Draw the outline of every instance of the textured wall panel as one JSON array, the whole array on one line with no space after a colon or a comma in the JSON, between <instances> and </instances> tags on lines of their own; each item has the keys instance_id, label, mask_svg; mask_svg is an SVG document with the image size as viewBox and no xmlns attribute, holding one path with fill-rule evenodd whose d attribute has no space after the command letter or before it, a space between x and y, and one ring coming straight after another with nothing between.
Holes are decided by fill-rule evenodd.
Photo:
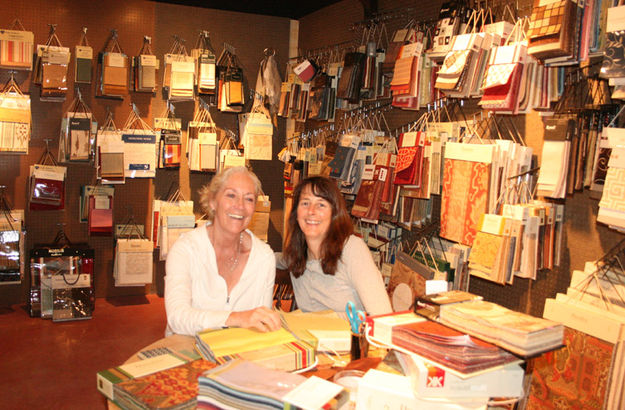
<instances>
[{"instance_id":1,"label":"textured wall panel","mask_svg":"<svg viewBox=\"0 0 625 410\"><path fill-rule=\"evenodd\" d=\"M139 0L96 2L66 1L61 0L16 2L0 0L3 11L0 26L6 29L17 16L26 29L35 33L35 44L45 43L49 33L48 23L57 24L57 34L62 44L72 50L81 38L81 28L86 25L89 42L96 54L102 49L113 28L118 30L120 47L129 56L138 55L145 35L153 37L152 50L162 62L175 34L187 41L187 49L193 48L200 29L210 31L213 45L217 53L221 52L224 41L234 46L243 65L248 86L254 87L264 47L274 47L280 68L284 66L288 50L289 19L162 4ZM111 237L88 237L86 224L78 223L78 203L80 187L93 182L95 171L90 165L68 164L67 203L64 211L26 211L27 251L35 244L53 241L61 223L72 242L87 242L96 250L96 295L102 297L150 292L163 293L164 263L155 258L154 287L115 288L112 275L114 243ZM68 71L68 96L65 102L40 102L39 87L30 83L30 73L18 72L16 79L23 91L31 94L32 103L33 131L28 155L15 155L0 153L0 185L6 185L7 196L17 209L27 206L27 184L30 165L36 163L44 151L45 139L49 139L50 149L56 157L62 115L68 108L74 95L73 58ZM114 204L114 223L123 223L131 213L137 222L149 226L152 199L164 197L171 187L178 188L189 198L197 201L197 190L211 179L211 173L190 173L184 165L180 171L158 170L155 179L127 179L126 184L116 186ZM107 109L112 111L118 127L122 127L130 112L130 102L135 103L143 119L151 124L154 117L163 114L165 104L161 93L162 69L157 74L157 92L155 96L132 92L122 101L94 97L96 82L79 86L84 98L100 123L105 120ZM274 249L280 249L282 226L281 212L283 200L282 185L273 182L282 179L282 164L277 161L255 161L251 164L264 184L265 192L272 198L272 212L269 241ZM0 286L0 303L16 303L25 301L30 281L28 274L22 286ZM237 131L236 114L215 113L213 117L218 126ZM194 106L192 102L176 103L176 114L183 119L184 127L192 118ZM284 139L284 123L280 122L274 141L274 156L282 148ZM7 70L0 70L0 82L4 83L8 78Z\"/></svg>"}]
</instances>

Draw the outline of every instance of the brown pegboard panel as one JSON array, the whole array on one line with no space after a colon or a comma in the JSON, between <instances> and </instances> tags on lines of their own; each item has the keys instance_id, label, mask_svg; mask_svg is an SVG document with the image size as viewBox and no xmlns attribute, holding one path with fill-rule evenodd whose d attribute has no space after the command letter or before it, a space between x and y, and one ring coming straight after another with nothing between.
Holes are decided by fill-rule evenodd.
<instances>
[{"instance_id":1,"label":"brown pegboard panel","mask_svg":"<svg viewBox=\"0 0 625 410\"><path fill-rule=\"evenodd\" d=\"M351 29L352 24L364 18L362 3L358 0L344 0L307 15L299 20L299 39L298 46L300 51L304 51L333 45L354 40L355 33Z\"/></svg>"},{"instance_id":2,"label":"brown pegboard panel","mask_svg":"<svg viewBox=\"0 0 625 410\"><path fill-rule=\"evenodd\" d=\"M199 29L209 30L215 51L220 54L224 41L234 46L243 65L248 86L254 86L264 47L275 48L277 61L283 68L288 51L289 19L162 4L140 0L97 2L64 1L60 0L18 2L0 1L4 17L0 19L0 28L7 28L17 16L26 29L35 33L35 45L46 42L49 31L48 23L57 24L57 34L63 45L73 50L80 39L82 26L88 27L87 36L96 56L104 46L113 28L117 30L121 47L128 56L136 56L142 45L144 36L153 37L152 50L161 61L171 42L171 35L176 34L187 40L187 49L193 48ZM53 240L61 222L70 240L77 242L87 242L96 250L96 293L98 297L137 294L154 291L162 295L163 263L155 256L155 275L153 288L137 287L115 288L112 275L114 243L111 237L88 237L86 224L78 223L78 207L80 186L92 183L95 172L91 166L80 164L67 164L66 209L62 211L26 211L27 251L36 243L45 243ZM15 155L0 153L0 185L7 185L6 194L16 208L26 208L29 166L37 162L45 147L44 139L50 139L50 149L56 156L61 119L74 97L73 58L68 70L68 94L65 103L40 102L38 86L30 84L31 72L18 72L16 79L23 91L31 94L33 129L28 155ZM179 171L159 170L155 179L127 180L125 185L116 185L114 201L114 223L123 223L130 213L149 230L152 198L164 196L172 184L196 201L198 188L208 182L212 174L206 173L190 174L185 165ZM122 128L130 112L130 102L135 103L143 119L151 124L155 115L160 116L166 107L160 89L162 70L157 73L158 90L156 96L132 92L122 100L95 97L97 81L79 86L85 101L99 122L103 122L109 109L113 112L116 125ZM276 161L253 165L272 200L272 214L269 240L274 249L280 249L282 226L281 212L283 199L282 184L272 183L282 178L282 164ZM25 302L30 280L28 273L22 286L0 286L0 304L11 304ZM217 125L238 132L236 114L213 113ZM194 107L192 102L176 103L176 114L183 119L184 127L192 118ZM282 148L284 139L284 121L274 139L274 155ZM0 82L4 83L8 78L7 70L0 70Z\"/></svg>"},{"instance_id":3,"label":"brown pegboard panel","mask_svg":"<svg viewBox=\"0 0 625 410\"><path fill-rule=\"evenodd\" d=\"M153 50L157 55L162 55L168 51L174 34L186 40L188 50L193 48L200 30L209 30L212 44L217 54L221 53L225 42L236 48L236 53L243 67L245 80L248 88L254 88L264 48L273 48L276 52L275 56L281 75L288 58L289 30L290 20L285 18L248 14L186 6L180 6L156 3L155 24L159 29L155 34ZM268 241L274 250L281 249L283 225L281 216L283 205L283 186L282 182L283 166L280 161L251 161L251 166L262 182L265 193L271 197L272 205ZM187 173L183 175L182 171L180 180L184 193L197 203L198 197L197 191L211 179L212 173ZM237 114L220 112L211 107L211 115L219 128L227 128L238 134ZM273 137L273 158L285 144L285 122L279 118L277 128ZM194 105L187 103L176 103L177 117L184 109L183 128L192 117ZM169 189L169 182L164 186L159 182L155 188L158 194ZM157 113L162 112L164 102L160 100L153 104ZM200 209L196 206L196 212L200 215Z\"/></svg>"},{"instance_id":4,"label":"brown pegboard panel","mask_svg":"<svg viewBox=\"0 0 625 410\"><path fill-rule=\"evenodd\" d=\"M110 1L105 3L93 2L32 0L27 2L2 2L5 17L0 20L0 26L6 28L17 16L27 30L34 32L36 45L45 43L49 34L49 24L57 24L56 33L61 43L72 51L80 39L82 26L88 28L87 36L95 54L100 51L113 28L118 30L121 48L130 55L137 52L142 43L143 35L153 35L153 3L141 1ZM67 164L68 176L66 186L66 209L62 211L26 211L27 251L35 244L51 242L61 226L73 242L88 242L96 251L95 285L98 296L112 296L119 294L129 293L129 289L112 289L112 265L113 243L111 238L88 238L86 224L78 223L78 206L81 186L92 183L95 171L91 166L83 164ZM68 68L68 94L65 102L42 102L39 97L40 87L31 83L31 72L19 72L16 77L22 91L31 94L32 132L28 155L16 155L0 154L0 165L3 171L0 177L0 183L8 186L7 193L16 208L27 208L27 191L29 166L37 162L46 147L44 140L49 139L49 148L55 156L58 150L58 141L62 116L69 107L74 95L73 72L73 57ZM130 95L123 101L109 101L94 98L96 81L80 86L84 100L92 110L96 119L103 122L107 106L114 111L118 123L123 122L129 113ZM114 205L116 222L128 203L146 203L148 181L139 182L131 181L126 187L116 190ZM18 303L26 300L30 279L27 272L23 286L5 286L0 289L0 299L4 303ZM141 206L135 206L137 220L143 220L147 214L141 211ZM149 104L139 103L140 110L149 116ZM0 70L0 81L4 82L8 77L6 70ZM138 289L130 289L131 293L137 293ZM133 195L128 195L124 190L128 190ZM127 189L133 184L135 189Z\"/></svg>"}]
</instances>

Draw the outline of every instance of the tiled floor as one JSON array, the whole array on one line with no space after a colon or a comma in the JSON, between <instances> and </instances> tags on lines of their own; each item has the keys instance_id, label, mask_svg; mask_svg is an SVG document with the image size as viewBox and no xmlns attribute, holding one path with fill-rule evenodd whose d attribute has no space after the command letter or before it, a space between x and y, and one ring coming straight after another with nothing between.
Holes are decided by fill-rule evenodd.
<instances>
[{"instance_id":1,"label":"tiled floor","mask_svg":"<svg viewBox=\"0 0 625 410\"><path fill-rule=\"evenodd\" d=\"M122 297L111 299L97 299L93 318L89 320L57 323L28 316L25 306L0 307L0 409L103 409L107 407L104 397L96 388L96 372L119 365L142 348L163 337L166 323L163 299L155 295L136 297Z\"/></svg>"}]
</instances>

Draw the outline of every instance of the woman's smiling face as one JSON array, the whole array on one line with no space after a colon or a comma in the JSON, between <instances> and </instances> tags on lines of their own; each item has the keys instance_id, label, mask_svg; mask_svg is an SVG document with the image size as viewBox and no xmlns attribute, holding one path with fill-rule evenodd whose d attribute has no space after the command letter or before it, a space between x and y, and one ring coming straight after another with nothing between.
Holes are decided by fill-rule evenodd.
<instances>
[{"instance_id":1,"label":"woman's smiling face","mask_svg":"<svg viewBox=\"0 0 625 410\"><path fill-rule=\"evenodd\" d=\"M211 203L215 211L214 222L215 227L233 233L239 233L247 228L255 209L256 200L255 187L253 180L246 173L235 173L228 178L219 192Z\"/></svg>"},{"instance_id":2,"label":"woman's smiling face","mask_svg":"<svg viewBox=\"0 0 625 410\"><path fill-rule=\"evenodd\" d=\"M332 207L329 201L313 194L309 185L302 190L297 207L297 220L300 228L304 234L307 241L312 240L322 241L327 233L329 229L332 218Z\"/></svg>"}]
</instances>

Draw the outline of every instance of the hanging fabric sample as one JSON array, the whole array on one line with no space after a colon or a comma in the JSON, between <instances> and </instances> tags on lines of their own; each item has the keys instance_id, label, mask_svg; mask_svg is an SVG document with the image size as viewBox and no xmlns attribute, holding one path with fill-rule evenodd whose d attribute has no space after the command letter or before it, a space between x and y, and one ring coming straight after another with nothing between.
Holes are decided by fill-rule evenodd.
<instances>
[{"instance_id":1,"label":"hanging fabric sample","mask_svg":"<svg viewBox=\"0 0 625 410\"><path fill-rule=\"evenodd\" d=\"M75 59L74 82L76 83L91 84L92 77L93 57L93 49L90 47L86 36L87 28L83 27L81 39L79 43L75 48Z\"/></svg>"},{"instance_id":2,"label":"hanging fabric sample","mask_svg":"<svg viewBox=\"0 0 625 410\"><path fill-rule=\"evenodd\" d=\"M133 85L134 91L139 92L154 93L156 89L156 71L158 68L158 61L155 55L153 55L151 48L151 37L145 35L142 47L137 56L133 58Z\"/></svg>"},{"instance_id":3,"label":"hanging fabric sample","mask_svg":"<svg viewBox=\"0 0 625 410\"><path fill-rule=\"evenodd\" d=\"M88 227L88 232L90 236L112 236L113 232L113 194L110 192L114 190L109 187L103 187L100 189L101 185L96 185L86 198L86 203L88 215L87 219Z\"/></svg>"},{"instance_id":4,"label":"hanging fabric sample","mask_svg":"<svg viewBox=\"0 0 625 410\"><path fill-rule=\"evenodd\" d=\"M130 113L123 130L121 134L121 139L124 145L124 173L126 178L148 178L155 177L156 172L157 148L156 132L140 117L137 108L133 105L133 109Z\"/></svg>"},{"instance_id":5,"label":"hanging fabric sample","mask_svg":"<svg viewBox=\"0 0 625 410\"><path fill-rule=\"evenodd\" d=\"M570 141L548 141L544 141L542 155L542 162L539 177L537 183L537 190L538 195L554 198L563 198L566 196L567 176L569 168L570 149Z\"/></svg>"},{"instance_id":6,"label":"hanging fabric sample","mask_svg":"<svg viewBox=\"0 0 625 410\"><path fill-rule=\"evenodd\" d=\"M65 101L67 89L67 75L71 54L69 48L63 47L56 34L56 26L52 25L49 37L45 45L37 45L37 60L35 64L34 82L41 84L41 101Z\"/></svg>"},{"instance_id":7,"label":"hanging fabric sample","mask_svg":"<svg viewBox=\"0 0 625 410\"><path fill-rule=\"evenodd\" d=\"M421 181L423 166L425 139L425 132L407 132L400 135L399 147L394 183L397 185L407 185L419 188L421 185Z\"/></svg>"},{"instance_id":8,"label":"hanging fabric sample","mask_svg":"<svg viewBox=\"0 0 625 410\"><path fill-rule=\"evenodd\" d=\"M125 147L121 137L121 132L115 125L110 111L107 119L98 133L96 153L96 174L98 179L104 184L108 183L113 184L125 183L125 178L124 153Z\"/></svg>"},{"instance_id":9,"label":"hanging fabric sample","mask_svg":"<svg viewBox=\"0 0 625 410\"><path fill-rule=\"evenodd\" d=\"M272 160L272 148L273 126L270 115L267 109L258 101L250 113L240 115L241 126L243 130L242 137L242 141L244 148L244 155L247 160Z\"/></svg>"},{"instance_id":10,"label":"hanging fabric sample","mask_svg":"<svg viewBox=\"0 0 625 410\"><path fill-rule=\"evenodd\" d=\"M65 182L67 175L67 168L59 165L46 146L46 150L42 155L36 164L30 166L29 197L29 210L59 210L65 208Z\"/></svg>"},{"instance_id":11,"label":"hanging fabric sample","mask_svg":"<svg viewBox=\"0 0 625 410\"><path fill-rule=\"evenodd\" d=\"M364 68L366 57L365 53L351 52L345 55L342 73L338 83L337 96L339 98L345 99L351 103L358 103L360 99L360 90L363 84Z\"/></svg>"},{"instance_id":12,"label":"hanging fabric sample","mask_svg":"<svg viewBox=\"0 0 625 410\"><path fill-rule=\"evenodd\" d=\"M211 43L208 31L204 30L200 31L195 48L191 50L191 56L196 60L197 64L196 72L197 74L197 88L198 94L214 95L216 88L216 55Z\"/></svg>"},{"instance_id":13,"label":"hanging fabric sample","mask_svg":"<svg viewBox=\"0 0 625 410\"><path fill-rule=\"evenodd\" d=\"M152 283L153 269L153 249L152 242L148 239L143 237L135 238L128 236L117 239L115 250L115 256L113 274L115 281L115 286L143 286Z\"/></svg>"},{"instance_id":14,"label":"hanging fabric sample","mask_svg":"<svg viewBox=\"0 0 625 410\"><path fill-rule=\"evenodd\" d=\"M443 187L441 201L441 223L440 236L467 245L472 245L475 237L480 216L486 212L489 195L491 164L493 157L493 145L452 143L448 142L445 148Z\"/></svg>"},{"instance_id":15,"label":"hanging fabric sample","mask_svg":"<svg viewBox=\"0 0 625 410\"><path fill-rule=\"evenodd\" d=\"M15 70L32 70L33 60L34 36L33 32L26 31L19 20L15 19L9 30L0 30L0 68Z\"/></svg>"},{"instance_id":16,"label":"hanging fabric sample","mask_svg":"<svg viewBox=\"0 0 625 410\"><path fill-rule=\"evenodd\" d=\"M239 61L234 47L224 42L224 48L220 56L217 60L218 78L218 108L224 112L241 112L245 103L244 78L242 66Z\"/></svg>"},{"instance_id":17,"label":"hanging fabric sample","mask_svg":"<svg viewBox=\"0 0 625 410\"><path fill-rule=\"evenodd\" d=\"M128 94L128 75L129 65L128 58L121 48L118 41L118 35L116 30L111 30L111 34L98 58L99 62L100 79L100 85L98 88L98 95L108 97L121 98Z\"/></svg>"},{"instance_id":18,"label":"hanging fabric sample","mask_svg":"<svg viewBox=\"0 0 625 410\"><path fill-rule=\"evenodd\" d=\"M168 103L165 114L159 118L154 118L154 127L155 131L160 132L158 163L158 168L173 169L179 169L182 157L182 142L181 119L175 118L173 110L173 104Z\"/></svg>"},{"instance_id":19,"label":"hanging fabric sample","mask_svg":"<svg viewBox=\"0 0 625 410\"><path fill-rule=\"evenodd\" d=\"M625 230L625 196L622 189L625 185L625 147L619 146L612 149L601 200L599 203L599 209L597 221L608 225L620 230Z\"/></svg>"},{"instance_id":20,"label":"hanging fabric sample","mask_svg":"<svg viewBox=\"0 0 625 410\"><path fill-rule=\"evenodd\" d=\"M0 93L0 152L28 153L29 144L31 132L31 104L30 96L23 94L12 75Z\"/></svg>"},{"instance_id":21,"label":"hanging fabric sample","mask_svg":"<svg viewBox=\"0 0 625 410\"><path fill-rule=\"evenodd\" d=\"M167 255L169 250L181 234L195 228L195 216L193 212L193 201L186 201L178 189L167 201L161 201L159 209L159 230L157 239L160 250L159 254L160 260L166 260Z\"/></svg>"},{"instance_id":22,"label":"hanging fabric sample","mask_svg":"<svg viewBox=\"0 0 625 410\"><path fill-rule=\"evenodd\" d=\"M90 109L85 103L79 90L78 89L77 95L62 119L59 146L59 153L58 157L61 162L91 162L94 160L97 123L93 120L93 116Z\"/></svg>"},{"instance_id":23,"label":"hanging fabric sample","mask_svg":"<svg viewBox=\"0 0 625 410\"><path fill-rule=\"evenodd\" d=\"M576 41L575 37L577 6L575 2L571 0L563 0L551 2L542 2L539 0L535 0L533 5L528 34L528 53L541 60L571 55L573 51L573 45Z\"/></svg>"},{"instance_id":24,"label":"hanging fabric sample","mask_svg":"<svg viewBox=\"0 0 625 410\"><path fill-rule=\"evenodd\" d=\"M365 165L361 184L358 190L351 212L353 216L360 218L364 221L377 223L381 209L381 205L385 188L389 179L392 178L388 168L380 165Z\"/></svg>"},{"instance_id":25,"label":"hanging fabric sample","mask_svg":"<svg viewBox=\"0 0 625 410\"><path fill-rule=\"evenodd\" d=\"M217 137L217 129L210 113L209 107L202 99L198 99L198 103L194 114L193 121L188 122L187 137L187 155L190 171L209 171L214 172L220 169L218 161L220 153Z\"/></svg>"},{"instance_id":26,"label":"hanging fabric sample","mask_svg":"<svg viewBox=\"0 0 625 410\"><path fill-rule=\"evenodd\" d=\"M431 60L436 61L442 61L451 47L452 39L454 35L458 34L463 23L462 19L463 15L463 6L455 2L451 1L442 3L430 49L428 49L426 53Z\"/></svg>"}]
</instances>

